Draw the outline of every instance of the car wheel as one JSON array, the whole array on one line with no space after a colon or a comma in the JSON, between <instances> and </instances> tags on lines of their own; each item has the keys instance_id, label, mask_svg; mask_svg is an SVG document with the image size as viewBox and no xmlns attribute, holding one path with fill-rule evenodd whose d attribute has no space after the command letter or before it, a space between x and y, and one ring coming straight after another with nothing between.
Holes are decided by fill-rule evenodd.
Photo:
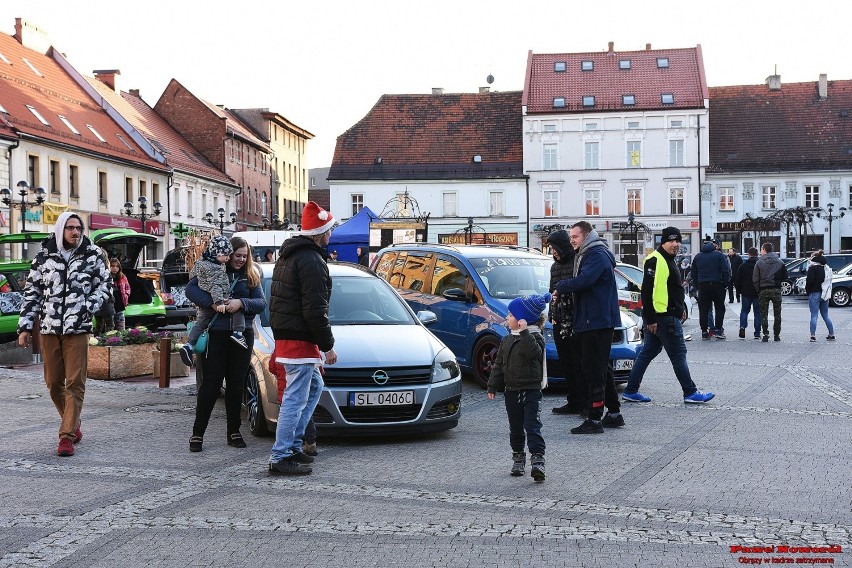
<instances>
[{"instance_id":1,"label":"car wheel","mask_svg":"<svg viewBox=\"0 0 852 568\"><path fill-rule=\"evenodd\" d=\"M835 306L842 307L848 306L850 302L850 291L845 288L833 288L831 299Z\"/></svg>"},{"instance_id":2,"label":"car wheel","mask_svg":"<svg viewBox=\"0 0 852 568\"><path fill-rule=\"evenodd\" d=\"M487 387L488 382L499 345L499 339L492 335L487 335L478 340L473 349L472 365L474 378L483 388Z\"/></svg>"},{"instance_id":3,"label":"car wheel","mask_svg":"<svg viewBox=\"0 0 852 568\"><path fill-rule=\"evenodd\" d=\"M785 280L782 284L781 288L782 294L783 296L787 296L791 294L792 292L793 287L791 283L786 281Z\"/></svg>"},{"instance_id":4,"label":"car wheel","mask_svg":"<svg viewBox=\"0 0 852 568\"><path fill-rule=\"evenodd\" d=\"M245 381L244 398L243 403L247 411L247 421L251 433L256 436L262 436L268 433L262 401L260 399L261 394L257 377L254 371L250 368Z\"/></svg>"}]
</instances>

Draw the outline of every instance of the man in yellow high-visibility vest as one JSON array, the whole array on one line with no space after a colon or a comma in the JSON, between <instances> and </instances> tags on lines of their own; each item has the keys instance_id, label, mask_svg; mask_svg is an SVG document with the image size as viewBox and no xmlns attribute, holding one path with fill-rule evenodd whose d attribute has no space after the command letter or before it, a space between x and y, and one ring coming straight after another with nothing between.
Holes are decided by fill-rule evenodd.
<instances>
[{"instance_id":1,"label":"man in yellow high-visibility vest","mask_svg":"<svg viewBox=\"0 0 852 568\"><path fill-rule=\"evenodd\" d=\"M684 403L697 404L705 403L715 397L712 392L702 393L692 381L686 358L687 351L682 326L687 317L681 274L674 261L682 240L680 230L674 226L663 229L661 245L645 259L641 296L643 307L644 329L643 346L634 364L622 396L623 400L633 402L651 402L650 398L640 393L639 388L644 374L652 360L664 349L672 363L674 371L683 391Z\"/></svg>"}]
</instances>

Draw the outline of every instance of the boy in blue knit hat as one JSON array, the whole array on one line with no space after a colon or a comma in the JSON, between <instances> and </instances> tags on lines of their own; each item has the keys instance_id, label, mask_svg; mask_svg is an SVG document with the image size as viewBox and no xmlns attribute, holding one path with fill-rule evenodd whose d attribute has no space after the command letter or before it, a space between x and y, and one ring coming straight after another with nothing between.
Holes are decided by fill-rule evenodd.
<instances>
[{"instance_id":1,"label":"boy in blue knit hat","mask_svg":"<svg viewBox=\"0 0 852 568\"><path fill-rule=\"evenodd\" d=\"M545 346L542 330L545 319L544 311L551 300L551 294L518 297L509 303L506 323L511 333L503 339L498 349L487 387L487 398L493 401L498 390L505 390L504 395L509 424L513 464L510 472L511 476L524 476L527 457L524 452L525 440L531 455L531 475L537 483L545 480L545 443L541 433L541 418L542 388L546 386L546 369Z\"/></svg>"}]
</instances>

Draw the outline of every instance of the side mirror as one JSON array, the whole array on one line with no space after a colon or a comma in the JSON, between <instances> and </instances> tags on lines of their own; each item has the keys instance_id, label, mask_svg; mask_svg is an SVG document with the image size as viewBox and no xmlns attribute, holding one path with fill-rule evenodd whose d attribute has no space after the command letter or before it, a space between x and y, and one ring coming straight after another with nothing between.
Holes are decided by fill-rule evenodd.
<instances>
[{"instance_id":1,"label":"side mirror","mask_svg":"<svg viewBox=\"0 0 852 568\"><path fill-rule=\"evenodd\" d=\"M442 295L445 299L453 301L467 301L467 297L463 289L456 288L450 288L445 290Z\"/></svg>"},{"instance_id":2,"label":"side mirror","mask_svg":"<svg viewBox=\"0 0 852 568\"><path fill-rule=\"evenodd\" d=\"M418 319L425 325L429 325L433 323L437 322L437 317L434 312L423 310L425 311L420 311L416 314Z\"/></svg>"}]
</instances>

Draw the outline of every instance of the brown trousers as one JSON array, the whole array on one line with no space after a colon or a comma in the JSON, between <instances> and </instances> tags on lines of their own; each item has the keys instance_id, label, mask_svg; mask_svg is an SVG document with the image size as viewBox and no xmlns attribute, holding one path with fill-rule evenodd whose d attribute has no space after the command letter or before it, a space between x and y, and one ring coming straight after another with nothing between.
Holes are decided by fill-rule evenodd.
<instances>
[{"instance_id":1,"label":"brown trousers","mask_svg":"<svg viewBox=\"0 0 852 568\"><path fill-rule=\"evenodd\" d=\"M69 335L53 335L45 334L40 336L42 351L45 381L50 393L51 398L61 418L59 437L74 440L76 428L79 424L84 397L87 372L88 346L89 333Z\"/></svg>"}]
</instances>

